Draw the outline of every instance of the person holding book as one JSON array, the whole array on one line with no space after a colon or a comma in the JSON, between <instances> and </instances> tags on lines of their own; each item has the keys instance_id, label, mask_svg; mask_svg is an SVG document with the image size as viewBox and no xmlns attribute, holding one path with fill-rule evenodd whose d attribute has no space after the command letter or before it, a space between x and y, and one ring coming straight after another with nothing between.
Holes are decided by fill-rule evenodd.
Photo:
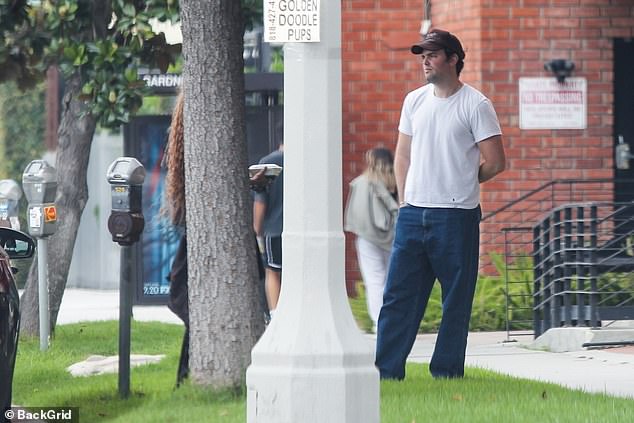
<instances>
[{"instance_id":1,"label":"person holding book","mask_svg":"<svg viewBox=\"0 0 634 423\"><path fill-rule=\"evenodd\" d=\"M282 256L283 204L283 171L273 180L266 190L255 194L253 209L253 226L265 260L265 290L269 312L269 318L273 317L278 301L281 288ZM260 159L259 164L271 164L283 167L284 156L283 151L283 143L280 143L278 149Z\"/></svg>"}]
</instances>

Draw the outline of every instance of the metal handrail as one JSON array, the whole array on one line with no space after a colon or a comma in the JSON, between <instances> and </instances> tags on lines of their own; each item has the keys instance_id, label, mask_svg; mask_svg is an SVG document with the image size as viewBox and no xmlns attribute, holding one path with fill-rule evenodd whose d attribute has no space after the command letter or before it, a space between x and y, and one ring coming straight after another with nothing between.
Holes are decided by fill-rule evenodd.
<instances>
[{"instance_id":1,"label":"metal handrail","mask_svg":"<svg viewBox=\"0 0 634 423\"><path fill-rule=\"evenodd\" d=\"M506 320L507 338L511 329L509 323L519 321L508 313L522 302L511 306L509 288L511 267L509 260L521 257L533 258L531 252L535 246L542 260L550 261L549 275L534 273L532 278L526 281L553 289L555 283L571 284L575 281L586 280L586 295L594 296L590 284L597 279L597 272L603 272L623 269L621 264L614 264L607 262L613 255L610 249L612 244L608 245L598 239L594 246L577 245L571 249L563 245L565 238L559 234L559 229L563 232L565 225L573 225L573 231L592 231L606 235L604 230L596 232L596 227L608 222L605 229L612 233L611 242L618 241L625 237L618 228L629 226L628 222L618 223L620 214L634 206L634 202L609 201L618 197L610 188L616 184L634 184L634 179L614 179L610 178L576 179L555 179L527 192L491 212L484 215L481 222L491 225L491 242L504 245L505 267L503 275L506 285ZM583 225L585 218L561 219L558 230L553 227L544 228L543 234L548 237L550 245L561 243L563 250L556 252L538 244L529 247L527 235L533 228L533 222L541 220L559 210L570 208L572 203L576 207L598 206L608 213L602 213L593 219L594 228L579 229L579 225ZM566 254L565 260L568 266L574 266L576 270L572 270L572 277L556 260ZM579 268L587 269L592 268L596 269L582 274L576 273ZM534 305L538 307L545 304L545 299L539 298ZM564 293L571 295L571 286L562 286ZM584 255L600 253L592 259ZM529 265L536 271L535 263ZM503 227L494 227L501 222ZM618 222L610 225L609 221ZM526 268L516 270L532 270ZM576 290L573 294L580 294ZM562 296L557 293L555 297Z\"/></svg>"},{"instance_id":2,"label":"metal handrail","mask_svg":"<svg viewBox=\"0 0 634 423\"><path fill-rule=\"evenodd\" d=\"M555 179L534 189L514 200L484 216L480 221L485 221L523 201L555 185L562 184L569 184L571 190L573 184L582 183L607 183L630 182L634 182L634 179L622 179L600 178L595 179ZM553 199L552 189L551 192L551 203Z\"/></svg>"},{"instance_id":3,"label":"metal handrail","mask_svg":"<svg viewBox=\"0 0 634 423\"><path fill-rule=\"evenodd\" d=\"M534 228L533 240L534 274L533 306L534 314L534 329L536 337L553 326L570 325L596 327L606 315L615 320L629 318L632 312L627 309L634 300L634 291L630 288L621 288L618 279L599 285L602 275L614 273L633 274L634 257L618 257L628 249L621 242L634 233L632 225L634 219L631 215L625 216L622 212L632 207L634 203L597 201L572 203L552 209Z\"/></svg>"}]
</instances>

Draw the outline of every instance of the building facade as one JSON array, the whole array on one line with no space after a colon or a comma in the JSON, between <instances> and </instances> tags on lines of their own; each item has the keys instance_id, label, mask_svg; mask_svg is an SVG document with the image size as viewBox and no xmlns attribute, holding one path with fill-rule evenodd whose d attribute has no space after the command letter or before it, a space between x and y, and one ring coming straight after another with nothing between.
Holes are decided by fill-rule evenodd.
<instances>
[{"instance_id":1,"label":"building facade","mask_svg":"<svg viewBox=\"0 0 634 423\"><path fill-rule=\"evenodd\" d=\"M626 201L634 200L634 193L615 179L632 177L630 169L616 169L614 159L615 145L621 142L634 144L634 79L627 74L634 68L634 0L342 0L344 200L348 190L348 183L363 170L363 154L368 149L382 145L394 150L401 104L406 93L424 83L419 57L409 53L409 47L420 39L422 20L431 20L431 27L449 30L460 38L466 51L465 67L461 76L463 81L479 89L492 100L500 120L507 157L507 171L482 187L482 203L484 216L554 181L563 179L594 180L593 188L579 198L586 200L600 199ZM555 59L575 63L568 80L584 84L573 97L563 96L557 86L547 95L529 86L527 94L520 97L520 78L534 78L538 82L556 81L555 75L544 67ZM508 209L482 223L482 257L493 251L501 251L500 231L508 221L524 219L521 213ZM359 277L352 237L347 233L346 254L346 276L348 292L352 293ZM566 185L570 191L585 189L582 183ZM558 125L554 112L566 114L558 122L572 121ZM570 106L583 102L583 108L565 109ZM525 120L520 122L520 108Z\"/></svg>"}]
</instances>

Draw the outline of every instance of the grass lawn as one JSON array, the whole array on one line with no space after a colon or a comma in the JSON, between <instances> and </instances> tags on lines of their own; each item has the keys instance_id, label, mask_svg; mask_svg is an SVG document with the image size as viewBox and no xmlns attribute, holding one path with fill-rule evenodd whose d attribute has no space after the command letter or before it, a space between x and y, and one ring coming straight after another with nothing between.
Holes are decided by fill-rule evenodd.
<instances>
[{"instance_id":1,"label":"grass lawn","mask_svg":"<svg viewBox=\"0 0 634 423\"><path fill-rule=\"evenodd\" d=\"M117 374L74 378L65 371L66 367L91 355L116 355L118 348L118 322L112 321L83 323L58 326L49 351L40 352L38 339L21 339L14 378L14 403L27 407L79 406L81 423L106 422L246 422L245 395L225 392L215 392L188 385L173 389L183 330L182 326L159 323L132 322L132 354L165 354L166 358L159 363L131 369L131 397L124 401L117 396ZM405 382L386 381L381 383L381 423L435 423L470 422L494 423L541 422L612 422L632 422L634 418L634 401L597 394L590 394L561 388L555 385L512 378L478 369L468 369L463 380L433 380L428 374L426 365L410 364Z\"/></svg>"}]
</instances>

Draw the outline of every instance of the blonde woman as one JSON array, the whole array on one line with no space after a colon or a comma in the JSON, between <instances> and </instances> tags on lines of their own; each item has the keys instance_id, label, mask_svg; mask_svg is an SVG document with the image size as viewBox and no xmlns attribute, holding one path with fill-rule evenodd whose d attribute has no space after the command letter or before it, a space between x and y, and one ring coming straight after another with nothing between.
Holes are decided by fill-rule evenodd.
<instances>
[{"instance_id":1,"label":"blonde woman","mask_svg":"<svg viewBox=\"0 0 634 423\"><path fill-rule=\"evenodd\" d=\"M398 204L396 200L396 183L394 173L392 152L385 148L374 148L365 153L366 169L362 174L350 182L350 187L345 216L345 230L354 233L356 237L356 248L359 266L365 287L368 311L373 323L373 331L376 332L376 328L383 301L383 294L392 243L394 238L394 228L398 211Z\"/></svg>"}]
</instances>

